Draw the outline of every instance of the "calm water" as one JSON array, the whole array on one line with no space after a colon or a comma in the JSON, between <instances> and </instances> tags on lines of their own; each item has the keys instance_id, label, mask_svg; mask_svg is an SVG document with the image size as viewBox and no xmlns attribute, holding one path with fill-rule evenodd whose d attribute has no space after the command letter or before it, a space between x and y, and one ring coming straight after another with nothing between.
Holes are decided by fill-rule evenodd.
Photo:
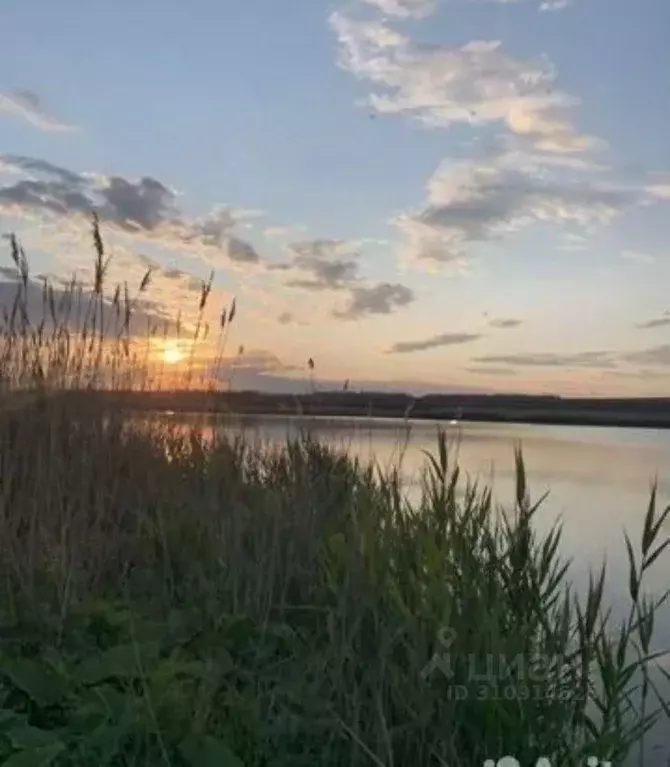
<instances>
[{"instance_id":1,"label":"calm water","mask_svg":"<svg viewBox=\"0 0 670 767\"><path fill-rule=\"evenodd\" d=\"M601 561L606 554L614 575L622 573L624 528L637 540L647 506L652 480L658 478L660 503L670 503L670 431L655 430L460 422L457 426L445 425L451 447L452 460L458 463L462 472L492 486L496 500L507 505L514 497L514 446L522 447L532 497L538 499L545 491L549 493L538 520L548 526L560 516L563 520L565 553L574 558L576 568L580 569ZM361 420L346 418L320 418L248 417L225 430L243 430L250 436L272 442L282 441L302 428L337 446L345 448L365 461L374 459L384 468L400 463L409 497L416 496L421 469L425 464L424 451L435 452L437 423L421 421L406 423L392 419Z\"/></svg>"},{"instance_id":2,"label":"calm water","mask_svg":"<svg viewBox=\"0 0 670 767\"><path fill-rule=\"evenodd\" d=\"M564 553L574 560L573 577L579 581L590 568L599 564L605 555L613 579L625 584L628 574L622 533L627 530L634 541L638 541L653 479L658 479L660 505L670 504L670 431L657 430L460 422L456 425L444 424L451 447L451 460L459 465L463 474L490 485L498 502L508 506L514 499L514 447L522 447L532 499L549 493L538 516L538 523L548 527L559 518L563 521ZM400 464L408 497L417 497L421 470L426 461L424 451L435 452L438 422L391 419L311 418L247 416L235 421L210 419L209 426L232 433L243 431L250 438L273 443L281 442L303 429L367 462L373 459L383 468ZM670 555L658 565L654 582L658 587L670 582ZM164 416L178 423L192 423L198 418L180 414Z\"/></svg>"},{"instance_id":3,"label":"calm water","mask_svg":"<svg viewBox=\"0 0 670 767\"><path fill-rule=\"evenodd\" d=\"M560 517L563 523L563 553L574 561L570 573L577 590L584 590L589 569L598 567L606 556L609 573L607 597L617 613L626 610L627 577L628 571L622 532L626 529L635 544L639 539L652 481L658 478L660 506L670 504L670 431L654 430L460 422L457 426L445 424L451 447L452 460L460 465L461 471L492 486L495 499L505 505L514 499L514 446L522 446L531 494L534 499L549 491L538 518L538 524L548 527ZM409 497L417 496L420 471L425 464L424 451L435 451L437 422L415 421L408 424L395 419L371 420L340 418L245 417L241 422L220 424L216 427L232 432L243 430L250 437L278 443L304 429L338 447L344 447L365 461L374 459L384 468L400 462ZM651 591L658 593L670 585L670 553L658 561L647 584ZM670 765L670 731L665 729L653 740L664 745L645 764ZM670 609L666 608L656 624L658 649L670 647ZM191 420L180 415L171 417L184 422Z\"/></svg>"}]
</instances>

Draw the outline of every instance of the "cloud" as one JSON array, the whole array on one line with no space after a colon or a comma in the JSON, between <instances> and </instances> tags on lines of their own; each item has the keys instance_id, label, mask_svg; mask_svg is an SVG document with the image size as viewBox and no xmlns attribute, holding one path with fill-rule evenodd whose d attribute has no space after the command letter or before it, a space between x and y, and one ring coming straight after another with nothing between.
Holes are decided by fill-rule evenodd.
<instances>
[{"instance_id":1,"label":"cloud","mask_svg":"<svg viewBox=\"0 0 670 767\"><path fill-rule=\"evenodd\" d=\"M305 229L305 227L301 225L296 225L292 226L281 226L267 227L264 231L265 236L270 239L275 239L294 238L297 234Z\"/></svg>"},{"instance_id":2,"label":"cloud","mask_svg":"<svg viewBox=\"0 0 670 767\"><path fill-rule=\"evenodd\" d=\"M221 249L230 260L243 263L257 263L261 260L258 253L251 244L239 238L230 236L222 242Z\"/></svg>"},{"instance_id":3,"label":"cloud","mask_svg":"<svg viewBox=\"0 0 670 767\"><path fill-rule=\"evenodd\" d=\"M478 367L467 367L466 372L472 373L478 375L483 375L495 377L504 376L511 376L518 375L518 371L510 367L498 366L499 367L491 366L480 366Z\"/></svg>"},{"instance_id":4,"label":"cloud","mask_svg":"<svg viewBox=\"0 0 670 767\"><path fill-rule=\"evenodd\" d=\"M664 344L635 352L628 353L622 356L623 361L645 365L649 365L670 366L670 344Z\"/></svg>"},{"instance_id":5,"label":"cloud","mask_svg":"<svg viewBox=\"0 0 670 767\"><path fill-rule=\"evenodd\" d=\"M298 370L297 366L286 365L273 353L269 351L260 349L262 350L249 350L233 359L229 358L226 362L229 364L233 363L237 371L252 372L256 374L264 374L276 372L285 372Z\"/></svg>"},{"instance_id":6,"label":"cloud","mask_svg":"<svg viewBox=\"0 0 670 767\"><path fill-rule=\"evenodd\" d=\"M362 0L369 5L375 7L385 14L403 19L412 18L424 18L432 14L437 6L437 0Z\"/></svg>"},{"instance_id":7,"label":"cloud","mask_svg":"<svg viewBox=\"0 0 670 767\"><path fill-rule=\"evenodd\" d=\"M572 4L572 0L539 0L538 9L542 12L553 12L563 10ZM487 1L505 5L520 4L526 0L487 0Z\"/></svg>"},{"instance_id":8,"label":"cloud","mask_svg":"<svg viewBox=\"0 0 670 767\"><path fill-rule=\"evenodd\" d=\"M588 249L589 238L583 234L567 231L569 232L561 232L561 238L562 242L558 245L558 249L569 252L582 252Z\"/></svg>"},{"instance_id":9,"label":"cloud","mask_svg":"<svg viewBox=\"0 0 670 767\"><path fill-rule=\"evenodd\" d=\"M157 276L178 284L181 289L187 293L200 293L202 288L202 281L193 275L177 268L163 268L156 264L148 264L147 267L152 269L152 278L155 283ZM141 263L145 260L138 255L138 259Z\"/></svg>"},{"instance_id":10,"label":"cloud","mask_svg":"<svg viewBox=\"0 0 670 767\"><path fill-rule=\"evenodd\" d=\"M570 6L570 0L546 0L540 4L540 11L549 12L560 11Z\"/></svg>"},{"instance_id":11,"label":"cloud","mask_svg":"<svg viewBox=\"0 0 670 767\"><path fill-rule=\"evenodd\" d=\"M243 370L237 368L237 361L227 360L227 364L221 372L219 378L225 382L230 381L235 391L250 390L269 391L279 393L304 393L311 390L309 379L304 365L300 366L283 365L280 360L280 368L275 372L268 370L265 364L261 362L260 370L249 369ZM410 378L403 380L381 380L359 379L351 377L348 391L402 393L417 396L439 393L463 393L464 387L456 381L433 383ZM318 391L332 391L341 392L345 378L327 378L317 375L315 384ZM471 393L491 393L489 388L468 386L466 390Z\"/></svg>"},{"instance_id":12,"label":"cloud","mask_svg":"<svg viewBox=\"0 0 670 767\"><path fill-rule=\"evenodd\" d=\"M318 239L295 242L289 246L291 251L296 255L298 260L302 263L308 264L326 259L330 259L344 255L355 253L355 244L345 240L329 239Z\"/></svg>"},{"instance_id":13,"label":"cloud","mask_svg":"<svg viewBox=\"0 0 670 767\"><path fill-rule=\"evenodd\" d=\"M417 352L440 347L464 344L478 340L482 337L480 334L466 333L442 333L423 340L396 343L389 349L387 353L392 354L401 354Z\"/></svg>"},{"instance_id":14,"label":"cloud","mask_svg":"<svg viewBox=\"0 0 670 767\"><path fill-rule=\"evenodd\" d=\"M30 90L15 90L5 93L0 93L0 112L25 120L34 126L44 131L61 132L75 130L74 126L69 125L48 113L38 95Z\"/></svg>"},{"instance_id":15,"label":"cloud","mask_svg":"<svg viewBox=\"0 0 670 767\"><path fill-rule=\"evenodd\" d=\"M652 329L662 327L670 326L670 312L666 310L660 317L654 318L639 324L636 326L640 329Z\"/></svg>"},{"instance_id":16,"label":"cloud","mask_svg":"<svg viewBox=\"0 0 670 767\"><path fill-rule=\"evenodd\" d=\"M257 212L251 211L243 213L239 209L234 209L228 206L218 206L209 215L195 223L193 227L194 236L199 238L208 245L216 247L221 247L230 231L244 218L253 217Z\"/></svg>"},{"instance_id":17,"label":"cloud","mask_svg":"<svg viewBox=\"0 0 670 767\"><path fill-rule=\"evenodd\" d=\"M540 0L538 7L541 12L553 12L563 10L567 8L572 4L572 0ZM510 4L523 2L525 0L491 0L494 2L500 4Z\"/></svg>"},{"instance_id":18,"label":"cloud","mask_svg":"<svg viewBox=\"0 0 670 767\"><path fill-rule=\"evenodd\" d=\"M23 180L8 187L0 187L0 212L4 212L10 215L22 215L28 213L44 213L64 216L76 213L85 213L91 210L91 201L83 194L68 188L64 183L51 181L45 182L39 181Z\"/></svg>"},{"instance_id":19,"label":"cloud","mask_svg":"<svg viewBox=\"0 0 670 767\"><path fill-rule=\"evenodd\" d=\"M615 366L615 359L609 351L585 351L567 354L545 353L527 353L507 355L492 355L473 358L473 362L478 364L527 367L554 367L577 368L609 368Z\"/></svg>"},{"instance_id":20,"label":"cloud","mask_svg":"<svg viewBox=\"0 0 670 767\"><path fill-rule=\"evenodd\" d=\"M8 325L11 320L12 310L19 290L20 301L33 328L37 327L43 320L46 333L52 332L55 328L49 302L44 300L44 285L34 280L29 280L25 287L18 281L15 269L3 268L1 273L5 279L0 282L0 324ZM55 312L57 322L72 332L81 332L84 327L84 321L89 309L93 310L98 300L82 281L78 284L73 293L62 280L60 286L52 279L51 284ZM174 330L174 324L158 303L143 296L131 296L133 308L127 333L131 337L146 337L148 327ZM106 337L113 338L122 329L124 319L123 310L117 315L116 308L108 297L104 302L109 331ZM77 292L80 285L83 289L81 296ZM18 316L15 321L20 322Z\"/></svg>"},{"instance_id":21,"label":"cloud","mask_svg":"<svg viewBox=\"0 0 670 767\"><path fill-rule=\"evenodd\" d=\"M284 363L275 353L262 349L251 349L222 360L222 365L216 367L210 366L205 374L226 383L232 390L291 392L305 391L306 379L295 376L302 370L297 366Z\"/></svg>"},{"instance_id":22,"label":"cloud","mask_svg":"<svg viewBox=\"0 0 670 767\"><path fill-rule=\"evenodd\" d=\"M0 157L1 167L28 174L32 173L53 178L66 184L76 187L83 186L86 182L83 176L55 165L45 160L18 155L4 155Z\"/></svg>"},{"instance_id":23,"label":"cloud","mask_svg":"<svg viewBox=\"0 0 670 767\"><path fill-rule=\"evenodd\" d=\"M656 197L661 199L670 200L670 182L665 184L652 184L647 187L648 192L652 195Z\"/></svg>"},{"instance_id":24,"label":"cloud","mask_svg":"<svg viewBox=\"0 0 670 767\"><path fill-rule=\"evenodd\" d=\"M129 231L146 230L154 230L175 214L174 207L174 193L157 180L149 177L145 177L133 182L117 176L111 176L104 179L104 186L97 191L102 203L99 212L103 219Z\"/></svg>"},{"instance_id":25,"label":"cloud","mask_svg":"<svg viewBox=\"0 0 670 767\"><path fill-rule=\"evenodd\" d=\"M350 288L350 295L347 307L342 311L335 310L332 314L336 317L347 320L358 319L368 315L389 315L397 309L408 305L414 301L415 297L412 290L401 284L392 284L384 282L364 287L357 286Z\"/></svg>"},{"instance_id":26,"label":"cloud","mask_svg":"<svg viewBox=\"0 0 670 767\"><path fill-rule=\"evenodd\" d=\"M395 283L368 283L360 277L358 243L345 240L319 239L290 244L289 249L293 254L293 260L288 264L275 265L275 269L299 274L290 279L286 284L291 287L314 291L347 292L348 298L345 308L333 310L332 315L339 319L358 319L368 315L388 314L413 302L415 297L413 291L403 285Z\"/></svg>"},{"instance_id":27,"label":"cloud","mask_svg":"<svg viewBox=\"0 0 670 767\"><path fill-rule=\"evenodd\" d=\"M392 224L396 226L406 240L402 250L406 260L411 263L438 264L464 268L467 262L467 254L461 243L450 240L449 236L433 226L427 224L414 214L402 214L392 219Z\"/></svg>"},{"instance_id":28,"label":"cloud","mask_svg":"<svg viewBox=\"0 0 670 767\"><path fill-rule=\"evenodd\" d=\"M99 176L92 174L79 174L37 158L9 155L0 156L0 163L23 177L0 186L0 213L20 217L57 217L84 226L83 218L96 208L102 223L117 233L172 249L195 254L209 264L218 265L222 259L245 264L254 264L260 262L260 256L252 245L235 234L235 227L257 216L259 212L227 205L216 206L205 218L189 220L178 210L176 192L155 178L145 176L138 179L128 179L117 175Z\"/></svg>"},{"instance_id":29,"label":"cloud","mask_svg":"<svg viewBox=\"0 0 670 767\"><path fill-rule=\"evenodd\" d=\"M431 128L444 128L461 123L476 125L502 123L513 133L523 137L537 150L552 153L579 153L603 144L596 139L578 134L568 118L569 110L579 104L579 100L555 88L555 70L546 59L526 60L515 59L504 52L499 40L474 40L460 47L449 47L436 44L418 44L381 21L355 20L336 11L329 19L339 43L339 65L360 79L369 81L378 89L367 98L368 107L380 114L403 115Z\"/></svg>"},{"instance_id":30,"label":"cloud","mask_svg":"<svg viewBox=\"0 0 670 767\"><path fill-rule=\"evenodd\" d=\"M186 273L181 270L177 269L166 269L162 271L164 275L167 279L178 280L183 279L189 277Z\"/></svg>"},{"instance_id":31,"label":"cloud","mask_svg":"<svg viewBox=\"0 0 670 767\"><path fill-rule=\"evenodd\" d=\"M474 244L505 238L534 224L571 225L587 230L599 225L607 225L628 208L654 202L643 189L577 178L560 171L539 167L531 157L525 163L517 152L498 151L479 160L444 161L427 183L427 197L422 207L415 211L397 216L392 222L406 237L404 252L408 261L447 263L466 261Z\"/></svg>"},{"instance_id":32,"label":"cloud","mask_svg":"<svg viewBox=\"0 0 670 767\"><path fill-rule=\"evenodd\" d=\"M295 243L290 246L294 256L291 266L307 276L288 281L289 286L313 290L336 290L345 288L357 279L358 271L358 255L353 248L352 244L342 240L315 240Z\"/></svg>"},{"instance_id":33,"label":"cloud","mask_svg":"<svg viewBox=\"0 0 670 767\"><path fill-rule=\"evenodd\" d=\"M628 370L621 370L615 369L611 370L603 371L603 376L610 376L624 378L643 379L665 377L668 375L668 371L662 371L650 369Z\"/></svg>"},{"instance_id":34,"label":"cloud","mask_svg":"<svg viewBox=\"0 0 670 767\"><path fill-rule=\"evenodd\" d=\"M653 255L641 251L633 250L625 250L619 255L625 260L643 264L650 264L655 263L656 259Z\"/></svg>"},{"instance_id":35,"label":"cloud","mask_svg":"<svg viewBox=\"0 0 670 767\"><path fill-rule=\"evenodd\" d=\"M182 326L189 335L198 318L202 281L208 279L211 270L204 265L193 264L195 274L167 263L161 263L110 237L103 231L105 251L109 259L105 273L104 290L107 299L111 298L117 286L121 286L121 295L126 282L131 297L138 295L146 312L166 319L180 317ZM29 256L34 251L49 253L53 260L48 266L48 277L53 284L63 287L69 283L71 274L88 291L93 285L95 257L92 248L90 221L86 221L86 230L59 220L57 227L41 226L28 229L24 243ZM220 310L232 300L231 294L214 287L206 307L204 321L218 325ZM139 288L149 269L151 273L147 292L139 293ZM203 271L197 276L198 267Z\"/></svg>"},{"instance_id":36,"label":"cloud","mask_svg":"<svg viewBox=\"0 0 670 767\"><path fill-rule=\"evenodd\" d=\"M404 20L425 18L434 13L438 6L440 0L361 0L366 4L379 10L382 14ZM539 0L538 7L541 12L550 12L562 10L568 7L572 4L571 0ZM500 4L507 4L520 3L525 0L485 0L489 2Z\"/></svg>"},{"instance_id":37,"label":"cloud","mask_svg":"<svg viewBox=\"0 0 670 767\"><path fill-rule=\"evenodd\" d=\"M502 329L509 329L516 328L522 325L523 321L519 319L509 318L498 318L490 321L490 326L495 328Z\"/></svg>"}]
</instances>

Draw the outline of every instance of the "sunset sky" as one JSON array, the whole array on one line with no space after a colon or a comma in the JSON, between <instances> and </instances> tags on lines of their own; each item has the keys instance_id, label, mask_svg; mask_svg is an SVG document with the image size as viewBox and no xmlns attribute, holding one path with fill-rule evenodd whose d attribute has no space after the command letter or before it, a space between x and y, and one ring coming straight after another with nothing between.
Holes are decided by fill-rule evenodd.
<instances>
[{"instance_id":1,"label":"sunset sky","mask_svg":"<svg viewBox=\"0 0 670 767\"><path fill-rule=\"evenodd\" d=\"M230 347L245 346L236 386L274 389L303 388L310 356L322 385L425 390L445 389L607 395L670 394L670 6L667 0L197 0L90 1L4 0L0 11L0 232L19 234L35 272L64 278L91 268L89 211L96 206L113 258L109 278L138 284L149 264L156 267L146 310L160 316L197 310L199 282L215 269L210 321L236 296L238 312ZM0 242L1 279L10 280L8 246Z\"/></svg>"}]
</instances>

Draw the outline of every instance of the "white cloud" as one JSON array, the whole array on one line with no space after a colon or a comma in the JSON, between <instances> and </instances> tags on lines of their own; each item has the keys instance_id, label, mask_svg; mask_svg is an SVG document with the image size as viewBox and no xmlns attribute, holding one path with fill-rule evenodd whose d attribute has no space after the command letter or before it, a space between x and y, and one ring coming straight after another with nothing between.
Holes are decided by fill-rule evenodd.
<instances>
[{"instance_id":1,"label":"white cloud","mask_svg":"<svg viewBox=\"0 0 670 767\"><path fill-rule=\"evenodd\" d=\"M500 152L480 161L444 161L427 183L427 199L419 210L397 216L394 222L406 238L404 253L406 260L447 264L451 263L462 264L467 260L475 244L507 237L533 224L570 225L587 230L610 223L627 208L650 201L643 190L619 186L601 181L588 181L548 169L520 162L517 153Z\"/></svg>"},{"instance_id":2,"label":"white cloud","mask_svg":"<svg viewBox=\"0 0 670 767\"><path fill-rule=\"evenodd\" d=\"M41 130L57 132L74 130L75 128L48 113L38 95L31 91L24 90L20 91L12 91L5 93L0 93L0 113L4 113L24 120Z\"/></svg>"},{"instance_id":3,"label":"white cloud","mask_svg":"<svg viewBox=\"0 0 670 767\"><path fill-rule=\"evenodd\" d=\"M620 254L622 259L638 263L647 264L653 264L656 260L654 256L646 252L635 250L625 250Z\"/></svg>"},{"instance_id":4,"label":"white cloud","mask_svg":"<svg viewBox=\"0 0 670 767\"><path fill-rule=\"evenodd\" d=\"M425 265L434 264L447 265L458 268L465 268L467 261L466 254L461 244L457 243L446 233L434 226L428 225L412 214L401 214L392 221L405 237L407 243L403 246L404 262L411 264L421 262Z\"/></svg>"},{"instance_id":5,"label":"white cloud","mask_svg":"<svg viewBox=\"0 0 670 767\"><path fill-rule=\"evenodd\" d=\"M670 200L670 183L665 184L653 184L647 187L648 192L652 195L660 199L665 199Z\"/></svg>"},{"instance_id":6,"label":"white cloud","mask_svg":"<svg viewBox=\"0 0 670 767\"><path fill-rule=\"evenodd\" d=\"M585 247L584 234L591 234L598 226L607 225L629 208L670 199L670 187L662 176L647 186L615 183L605 175L612 169L593 161L593 151L607 146L601 139L581 134L571 122L571 113L580 100L556 88L556 72L547 58L519 59L508 55L497 40L475 40L458 47L417 43L394 26L379 20L358 19L336 12L329 19L339 43L339 66L373 87L366 104L378 113L400 115L434 128L447 128L458 123L479 126L502 124L507 130L498 140L502 146L480 160L444 162L428 182L427 198L419 210L402 213L392 220L405 238L401 263L416 263L463 272L467 268L474 244L507 237L536 223L567 226L576 231L567 234L562 249ZM551 1L552 10L564 4Z\"/></svg>"},{"instance_id":7,"label":"white cloud","mask_svg":"<svg viewBox=\"0 0 670 767\"><path fill-rule=\"evenodd\" d=\"M302 225L295 225L293 226L275 226L266 228L263 233L269 239L277 239L294 238L307 228Z\"/></svg>"},{"instance_id":8,"label":"white cloud","mask_svg":"<svg viewBox=\"0 0 670 767\"><path fill-rule=\"evenodd\" d=\"M540 0L539 5L539 10L543 12L550 12L562 10L572 5L571 0ZM514 4L524 2L524 0L488 0L500 4Z\"/></svg>"},{"instance_id":9,"label":"white cloud","mask_svg":"<svg viewBox=\"0 0 670 767\"><path fill-rule=\"evenodd\" d=\"M570 252L582 252L587 250L589 241L588 237L583 234L568 231L561 234L561 242L556 246L560 250Z\"/></svg>"},{"instance_id":10,"label":"white cloud","mask_svg":"<svg viewBox=\"0 0 670 767\"><path fill-rule=\"evenodd\" d=\"M562 10L566 8L571 4L569 0L546 0L540 4L540 11L547 12L551 12L558 11Z\"/></svg>"},{"instance_id":11,"label":"white cloud","mask_svg":"<svg viewBox=\"0 0 670 767\"><path fill-rule=\"evenodd\" d=\"M259 216L259 212L227 205L217 206L204 218L192 220L184 216L177 207L176 192L156 179L149 177L130 179L118 176L102 176L94 174L80 174L39 159L7 155L0 158L4 166L13 169L16 173L7 184L0 184L0 211L10 216L59 219L89 229L88 216L96 208L105 227L135 242L147 242L195 255L205 262L218 267L222 261L242 263L247 266L259 263L260 257L252 245L236 235L235 227Z\"/></svg>"},{"instance_id":12,"label":"white cloud","mask_svg":"<svg viewBox=\"0 0 670 767\"><path fill-rule=\"evenodd\" d=\"M458 123L477 125L503 123L512 133L522 137L537 150L545 153L576 154L601 145L597 139L579 134L568 119L568 112L579 100L555 88L556 72L544 56L533 60L516 59L505 53L499 40L475 40L459 47L416 43L390 26L379 21L355 20L341 13L333 13L329 21L339 41L339 65L360 79L369 81L377 88L367 99L368 106L378 113L403 115L434 128L445 128Z\"/></svg>"},{"instance_id":13,"label":"white cloud","mask_svg":"<svg viewBox=\"0 0 670 767\"><path fill-rule=\"evenodd\" d=\"M374 7L384 14L402 19L419 18L425 18L431 15L438 7L440 0L361 0L368 5ZM533 0L541 12L553 12L563 10L572 5L572 0ZM527 0L469 0L480 2L491 2L503 5L521 4Z\"/></svg>"},{"instance_id":14,"label":"white cloud","mask_svg":"<svg viewBox=\"0 0 670 767\"><path fill-rule=\"evenodd\" d=\"M437 5L437 0L362 0L368 4L375 7L383 13L389 15L404 19L409 18L425 18L433 13Z\"/></svg>"}]
</instances>

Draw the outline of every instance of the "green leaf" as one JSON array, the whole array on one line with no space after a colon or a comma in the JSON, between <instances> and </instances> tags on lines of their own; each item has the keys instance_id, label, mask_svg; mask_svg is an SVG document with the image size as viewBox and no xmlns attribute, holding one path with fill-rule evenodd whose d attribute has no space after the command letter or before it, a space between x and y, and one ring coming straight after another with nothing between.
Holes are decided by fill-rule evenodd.
<instances>
[{"instance_id":1,"label":"green leaf","mask_svg":"<svg viewBox=\"0 0 670 767\"><path fill-rule=\"evenodd\" d=\"M229 652L223 647L218 647L209 654L206 660L206 666L210 674L220 677L224 676L232 671L235 667L234 662Z\"/></svg>"},{"instance_id":2,"label":"green leaf","mask_svg":"<svg viewBox=\"0 0 670 767\"><path fill-rule=\"evenodd\" d=\"M183 661L173 657L165 659L155 666L149 678L151 683L160 686L170 685L181 679L202 680L209 680L215 672L212 663L206 663L202 661Z\"/></svg>"},{"instance_id":3,"label":"green leaf","mask_svg":"<svg viewBox=\"0 0 670 767\"><path fill-rule=\"evenodd\" d=\"M141 645L130 643L113 647L98 656L89 658L82 662L77 669L76 676L83 684L95 684L111 678L132 679L140 677L147 669L143 667L147 664L152 664L158 656L160 651L160 645L156 642L149 642Z\"/></svg>"},{"instance_id":4,"label":"green leaf","mask_svg":"<svg viewBox=\"0 0 670 767\"><path fill-rule=\"evenodd\" d=\"M135 641L143 645L156 643L161 645L166 634L165 622L154 621L147 619L138 619L133 620L133 631L132 635Z\"/></svg>"},{"instance_id":5,"label":"green leaf","mask_svg":"<svg viewBox=\"0 0 670 767\"><path fill-rule=\"evenodd\" d=\"M52 670L42 664L29 659L12 659L6 657L0 661L0 675L4 676L9 679L12 684L24 692L38 705L49 706L57 702L65 692L64 680Z\"/></svg>"},{"instance_id":6,"label":"green leaf","mask_svg":"<svg viewBox=\"0 0 670 767\"><path fill-rule=\"evenodd\" d=\"M25 715L21 715L13 711L5 709L0 709L0 731L2 731L9 727L16 726L25 723L26 720Z\"/></svg>"},{"instance_id":7,"label":"green leaf","mask_svg":"<svg viewBox=\"0 0 670 767\"><path fill-rule=\"evenodd\" d=\"M26 724L11 729L7 734L14 748L24 750L32 750L45 747L60 742L57 734L51 731L45 730Z\"/></svg>"},{"instance_id":8,"label":"green leaf","mask_svg":"<svg viewBox=\"0 0 670 767\"><path fill-rule=\"evenodd\" d=\"M51 745L43 747L19 752L12 755L3 763L3 767L46 767L54 761L63 751L66 747L61 743L56 743Z\"/></svg>"},{"instance_id":9,"label":"green leaf","mask_svg":"<svg viewBox=\"0 0 670 767\"><path fill-rule=\"evenodd\" d=\"M132 699L130 699L109 685L103 684L84 690L79 700L79 705L71 714L69 720L69 728L78 732L90 733L108 721L119 721L132 703Z\"/></svg>"},{"instance_id":10,"label":"green leaf","mask_svg":"<svg viewBox=\"0 0 670 767\"><path fill-rule=\"evenodd\" d=\"M129 703L128 698L121 692L109 685L99 685L87 691L80 699L82 704L100 708L100 710L105 712L110 718L117 719L127 710Z\"/></svg>"},{"instance_id":11,"label":"green leaf","mask_svg":"<svg viewBox=\"0 0 670 767\"><path fill-rule=\"evenodd\" d=\"M76 733L80 734L89 733L106 723L109 718L106 712L96 705L87 704L79 707L71 713L68 722L68 729L70 733Z\"/></svg>"},{"instance_id":12,"label":"green leaf","mask_svg":"<svg viewBox=\"0 0 670 767\"><path fill-rule=\"evenodd\" d=\"M126 720L111 725L102 725L91 731L87 732L80 745L80 751L94 763L100 767L113 763L122 750L125 741L132 729Z\"/></svg>"},{"instance_id":13,"label":"green leaf","mask_svg":"<svg viewBox=\"0 0 670 767\"><path fill-rule=\"evenodd\" d=\"M185 644L194 638L197 633L197 629L193 625L194 622L190 615L184 610L172 610L168 616L167 627L170 640L178 645Z\"/></svg>"},{"instance_id":14,"label":"green leaf","mask_svg":"<svg viewBox=\"0 0 670 767\"><path fill-rule=\"evenodd\" d=\"M180 752L189 767L244 767L243 762L223 743L209 736L198 738L189 735L180 745Z\"/></svg>"}]
</instances>

